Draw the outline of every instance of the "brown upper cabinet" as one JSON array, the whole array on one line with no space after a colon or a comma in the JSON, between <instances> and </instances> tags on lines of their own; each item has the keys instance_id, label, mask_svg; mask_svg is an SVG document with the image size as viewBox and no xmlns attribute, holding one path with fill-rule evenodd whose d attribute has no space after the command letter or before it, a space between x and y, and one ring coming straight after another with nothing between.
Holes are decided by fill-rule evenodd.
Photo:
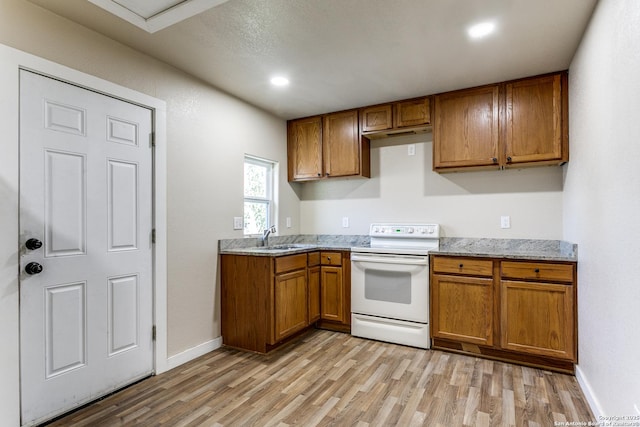
<instances>
[{"instance_id":1,"label":"brown upper cabinet","mask_svg":"<svg viewBox=\"0 0 640 427\"><path fill-rule=\"evenodd\" d=\"M395 108L394 127L399 128L426 125L430 123L430 112L429 97L424 97L418 99L399 102L395 103Z\"/></svg>"},{"instance_id":2,"label":"brown upper cabinet","mask_svg":"<svg viewBox=\"0 0 640 427\"><path fill-rule=\"evenodd\" d=\"M333 177L370 176L369 141L365 138L361 138L358 124L358 109L307 118L288 121L288 181L302 181Z\"/></svg>"},{"instance_id":3,"label":"brown upper cabinet","mask_svg":"<svg viewBox=\"0 0 640 427\"><path fill-rule=\"evenodd\" d=\"M506 130L505 141L505 152L506 166L535 162L549 162L554 164L568 161L567 108L567 74L563 73L512 82L505 85Z\"/></svg>"},{"instance_id":4,"label":"brown upper cabinet","mask_svg":"<svg viewBox=\"0 0 640 427\"><path fill-rule=\"evenodd\" d=\"M316 116L314 117L300 119L288 122L288 180L291 181L317 179L322 176L322 116Z\"/></svg>"},{"instance_id":5,"label":"brown upper cabinet","mask_svg":"<svg viewBox=\"0 0 640 427\"><path fill-rule=\"evenodd\" d=\"M385 104L382 105L364 108L361 111L361 128L363 133L378 132L393 129L393 104Z\"/></svg>"},{"instance_id":6,"label":"brown upper cabinet","mask_svg":"<svg viewBox=\"0 0 640 427\"><path fill-rule=\"evenodd\" d=\"M493 169L528 166L564 164L568 159L568 121L567 72L558 73L440 94L434 97L433 140L433 170L443 172L469 169Z\"/></svg>"},{"instance_id":7,"label":"brown upper cabinet","mask_svg":"<svg viewBox=\"0 0 640 427\"><path fill-rule=\"evenodd\" d=\"M478 88L463 90L436 95L434 105L433 150L433 169L439 171L445 168L479 167L492 167L499 168L498 154L499 150L499 88L495 85Z\"/></svg>"},{"instance_id":8,"label":"brown upper cabinet","mask_svg":"<svg viewBox=\"0 0 640 427\"><path fill-rule=\"evenodd\" d=\"M288 181L305 181L339 177L370 177L370 140L403 134L433 131L433 171L446 172L481 169L502 169L528 166L561 165L569 160L568 131L568 95L567 71L550 74L416 98L288 121Z\"/></svg>"},{"instance_id":9,"label":"brown upper cabinet","mask_svg":"<svg viewBox=\"0 0 640 427\"><path fill-rule=\"evenodd\" d=\"M430 112L430 97L422 97L414 99L362 108L360 112L362 134L370 139L381 138L400 133L410 132L415 133L428 130L431 121Z\"/></svg>"}]
</instances>

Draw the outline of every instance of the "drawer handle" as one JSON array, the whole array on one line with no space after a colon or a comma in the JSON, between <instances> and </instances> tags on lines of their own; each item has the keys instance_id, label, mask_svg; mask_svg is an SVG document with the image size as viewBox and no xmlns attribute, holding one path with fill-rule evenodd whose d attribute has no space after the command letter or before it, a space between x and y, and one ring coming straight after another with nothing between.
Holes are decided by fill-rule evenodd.
<instances>
[{"instance_id":1,"label":"drawer handle","mask_svg":"<svg viewBox=\"0 0 640 427\"><path fill-rule=\"evenodd\" d=\"M463 268L463 264L461 262L459 265L459 268Z\"/></svg>"},{"instance_id":2,"label":"drawer handle","mask_svg":"<svg viewBox=\"0 0 640 427\"><path fill-rule=\"evenodd\" d=\"M535 273L539 273L540 271L539 267L538 269L537 267L534 271Z\"/></svg>"}]
</instances>

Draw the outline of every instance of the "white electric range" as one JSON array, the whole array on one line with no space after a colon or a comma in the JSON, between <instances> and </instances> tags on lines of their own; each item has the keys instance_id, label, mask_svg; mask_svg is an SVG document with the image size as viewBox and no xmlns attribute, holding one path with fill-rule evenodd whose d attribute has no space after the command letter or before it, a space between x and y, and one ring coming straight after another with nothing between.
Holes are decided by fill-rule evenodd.
<instances>
[{"instance_id":1,"label":"white electric range","mask_svg":"<svg viewBox=\"0 0 640 427\"><path fill-rule=\"evenodd\" d=\"M367 338L424 348L430 348L429 325L429 281L428 250L439 249L440 226L436 224L413 223L409 224L385 223L375 223L370 226L371 245L367 247L351 247L352 276L351 277L352 335Z\"/></svg>"}]
</instances>

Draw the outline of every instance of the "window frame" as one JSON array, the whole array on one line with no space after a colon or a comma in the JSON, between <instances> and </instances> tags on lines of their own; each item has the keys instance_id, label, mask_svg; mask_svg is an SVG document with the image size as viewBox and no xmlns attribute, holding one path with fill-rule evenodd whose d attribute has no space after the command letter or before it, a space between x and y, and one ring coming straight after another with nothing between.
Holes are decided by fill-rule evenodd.
<instances>
[{"instance_id":1,"label":"window frame","mask_svg":"<svg viewBox=\"0 0 640 427\"><path fill-rule=\"evenodd\" d=\"M275 197L276 193L275 188L276 173L277 163L273 161L255 156L245 154L243 162L243 235L246 237L262 236L262 232L258 233L246 233L245 230L246 230L244 222L245 205L247 202L252 203L264 204L267 206L266 227L269 227L275 224ZM246 164L250 164L267 168L266 189L266 197L246 196L244 183L245 179L245 168Z\"/></svg>"}]
</instances>

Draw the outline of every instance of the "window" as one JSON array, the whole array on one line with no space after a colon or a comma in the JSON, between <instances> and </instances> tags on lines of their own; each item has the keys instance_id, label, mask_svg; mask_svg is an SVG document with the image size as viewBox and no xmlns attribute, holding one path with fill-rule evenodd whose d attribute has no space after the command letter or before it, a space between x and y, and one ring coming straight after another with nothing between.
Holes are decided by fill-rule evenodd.
<instances>
[{"instance_id":1,"label":"window","mask_svg":"<svg viewBox=\"0 0 640 427\"><path fill-rule=\"evenodd\" d=\"M274 224L273 211L274 163L266 160L248 156L245 156L244 165L244 235L261 235L265 229Z\"/></svg>"}]
</instances>

